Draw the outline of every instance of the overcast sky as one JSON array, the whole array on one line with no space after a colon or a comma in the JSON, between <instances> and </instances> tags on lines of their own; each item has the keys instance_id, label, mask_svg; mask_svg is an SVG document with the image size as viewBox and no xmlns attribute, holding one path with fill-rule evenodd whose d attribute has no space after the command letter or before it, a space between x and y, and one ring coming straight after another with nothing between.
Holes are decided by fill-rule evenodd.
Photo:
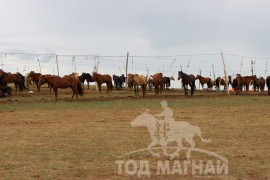
<instances>
[{"instance_id":1,"label":"overcast sky","mask_svg":"<svg viewBox=\"0 0 270 180\"><path fill-rule=\"evenodd\" d=\"M197 75L201 69L204 76L209 76L214 63L216 76L223 74L220 54L216 55L192 56L170 56L172 55L213 54L223 52L229 73L237 73L241 72L246 75L251 75L250 60L256 60L255 71L258 75L265 76L266 59L258 59L261 57L270 58L270 0L264 0L141 0L8 0L1 0L0 13L0 52L48 53L57 54L81 54L105 56L123 56L128 52L133 56L169 56L168 58L151 57L147 58L133 58L134 63L133 72L146 74L146 68L152 73L160 71L168 75L176 75L181 63L183 70ZM4 71L27 70L38 70L36 57L24 56L8 56L2 57ZM124 57L113 58L103 57L100 61L100 73L120 74L123 70ZM77 72L92 71L93 61L92 57L75 57L77 64ZM43 73L55 73L55 57L39 57ZM73 71L72 57L60 57L60 70L62 75ZM231 56L227 54L233 54L241 56ZM190 67L187 66L190 58ZM243 63L241 71L241 58ZM131 71L131 63L128 70Z\"/></svg>"}]
</instances>

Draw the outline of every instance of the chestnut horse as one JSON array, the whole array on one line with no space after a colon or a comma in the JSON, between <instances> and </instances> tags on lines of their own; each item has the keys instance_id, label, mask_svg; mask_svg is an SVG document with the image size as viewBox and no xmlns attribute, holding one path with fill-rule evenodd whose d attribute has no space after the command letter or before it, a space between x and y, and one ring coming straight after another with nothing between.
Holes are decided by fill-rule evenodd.
<instances>
[{"instance_id":1,"label":"chestnut horse","mask_svg":"<svg viewBox=\"0 0 270 180\"><path fill-rule=\"evenodd\" d=\"M55 99L57 102L58 98L58 88L64 89L67 88L71 88L73 92L71 99L71 101L76 94L76 99L78 102L78 94L81 96L83 96L83 89L80 82L78 78L74 77L67 75L69 76L64 76L63 78L58 76L46 76L44 75L40 77L42 79L39 81L43 81L46 82L51 85L52 85L55 95Z\"/></svg>"},{"instance_id":2,"label":"chestnut horse","mask_svg":"<svg viewBox=\"0 0 270 180\"><path fill-rule=\"evenodd\" d=\"M30 79L35 83L37 87L37 91L39 92L40 90L38 85L41 74L42 73L35 73L34 71L30 71L29 76L28 74L28 78L32 78Z\"/></svg>"},{"instance_id":3,"label":"chestnut horse","mask_svg":"<svg viewBox=\"0 0 270 180\"><path fill-rule=\"evenodd\" d=\"M48 80L43 77L56 77L53 75L47 74L49 75L41 75L38 83L38 88L39 90L42 85L47 83L49 88L50 88L49 94L50 92L51 94L51 89L53 88L52 84L51 84L47 81Z\"/></svg>"},{"instance_id":4,"label":"chestnut horse","mask_svg":"<svg viewBox=\"0 0 270 180\"><path fill-rule=\"evenodd\" d=\"M183 71L178 71L178 80L182 79L183 86L184 88L185 95L188 95L188 84L191 88L191 95L195 94L194 93L195 85L195 76L192 74L188 75L182 72Z\"/></svg>"},{"instance_id":5,"label":"chestnut horse","mask_svg":"<svg viewBox=\"0 0 270 180\"><path fill-rule=\"evenodd\" d=\"M258 91L256 90L260 91L264 91L265 86L265 82L266 82L264 78L262 77L261 77L257 79L253 82L253 87L254 91Z\"/></svg>"},{"instance_id":6,"label":"chestnut horse","mask_svg":"<svg viewBox=\"0 0 270 180\"><path fill-rule=\"evenodd\" d=\"M212 88L213 85L212 84L211 78L205 77L203 77L199 75L197 75L195 79L197 79L195 80L199 79L201 86L202 84L202 90L204 88L204 84L207 84L207 88L209 89Z\"/></svg>"},{"instance_id":7,"label":"chestnut horse","mask_svg":"<svg viewBox=\"0 0 270 180\"><path fill-rule=\"evenodd\" d=\"M163 86L164 85L163 80L163 74L161 73L157 73L152 76L153 78L153 84L155 88L155 94L159 96L163 95L162 94Z\"/></svg>"},{"instance_id":8,"label":"chestnut horse","mask_svg":"<svg viewBox=\"0 0 270 180\"><path fill-rule=\"evenodd\" d=\"M224 86L224 91L225 89L226 81L225 77L221 78L222 77L218 77L215 81L217 82L215 82L216 86L216 90L219 91L220 91L220 85ZM228 82L227 86L228 88L230 83L232 87L233 85L233 84L231 76L228 76Z\"/></svg>"},{"instance_id":9,"label":"chestnut horse","mask_svg":"<svg viewBox=\"0 0 270 180\"><path fill-rule=\"evenodd\" d=\"M143 94L143 97L145 97L146 93L147 82L147 78L143 75L133 74L128 74L128 82L127 82L129 87L130 87L134 86L135 96L138 97L139 97L139 86L141 86Z\"/></svg>"},{"instance_id":10,"label":"chestnut horse","mask_svg":"<svg viewBox=\"0 0 270 180\"><path fill-rule=\"evenodd\" d=\"M270 95L270 77L269 75L266 79L266 83L268 90L268 95Z\"/></svg>"},{"instance_id":11,"label":"chestnut horse","mask_svg":"<svg viewBox=\"0 0 270 180\"><path fill-rule=\"evenodd\" d=\"M236 94L239 94L239 91L243 92L242 91L242 87L245 86L246 86L246 91L249 91L249 86L252 81L254 82L257 78L256 75L252 76L244 76L238 75L236 78L237 83L236 90Z\"/></svg>"},{"instance_id":12,"label":"chestnut horse","mask_svg":"<svg viewBox=\"0 0 270 180\"><path fill-rule=\"evenodd\" d=\"M106 83L107 87L107 93L111 92L113 88L112 80L111 76L107 74L103 75L99 74L95 72L94 71L92 76L94 81L97 82L99 90L100 93L101 91L101 85L104 83Z\"/></svg>"}]
</instances>

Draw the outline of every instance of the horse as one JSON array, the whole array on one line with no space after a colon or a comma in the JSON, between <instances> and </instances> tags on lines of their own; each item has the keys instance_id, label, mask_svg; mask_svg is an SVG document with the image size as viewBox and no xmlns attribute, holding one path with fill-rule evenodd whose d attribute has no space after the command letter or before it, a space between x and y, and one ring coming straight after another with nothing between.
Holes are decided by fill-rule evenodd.
<instances>
[{"instance_id":1,"label":"horse","mask_svg":"<svg viewBox=\"0 0 270 180\"><path fill-rule=\"evenodd\" d=\"M0 98L7 97L12 95L11 88L6 86L1 86L0 84Z\"/></svg>"},{"instance_id":2,"label":"horse","mask_svg":"<svg viewBox=\"0 0 270 180\"><path fill-rule=\"evenodd\" d=\"M107 87L107 93L111 92L113 88L112 81L112 80L111 76L107 74L103 75L99 74L95 72L93 72L92 76L94 81L97 82L99 90L99 94L101 91L101 85L104 83L106 83Z\"/></svg>"},{"instance_id":3,"label":"horse","mask_svg":"<svg viewBox=\"0 0 270 180\"><path fill-rule=\"evenodd\" d=\"M258 78L253 82L253 87L254 91L258 91L256 90L260 91L264 91L265 86L265 82L266 82L264 78L262 77Z\"/></svg>"},{"instance_id":4,"label":"horse","mask_svg":"<svg viewBox=\"0 0 270 180\"><path fill-rule=\"evenodd\" d=\"M159 96L163 95L162 94L163 86L164 85L163 78L163 74L161 73L157 73L153 75L153 84L155 88L155 94Z\"/></svg>"},{"instance_id":5,"label":"horse","mask_svg":"<svg viewBox=\"0 0 270 180\"><path fill-rule=\"evenodd\" d=\"M163 77L163 81L164 87L163 85L164 89L169 89L169 88L171 85L170 81L173 80L174 81L175 80L173 76L169 77L165 77L167 76Z\"/></svg>"},{"instance_id":6,"label":"horse","mask_svg":"<svg viewBox=\"0 0 270 180\"><path fill-rule=\"evenodd\" d=\"M76 94L76 99L78 102L78 93L82 98L83 94L83 90L80 82L78 78L74 77L68 75L63 77L55 76L44 76L44 75L40 77L44 80L41 80L46 82L52 85L54 93L55 93L55 99L57 102L58 98L58 88L64 89L67 88L71 88L73 92L73 94L71 98L72 101L73 99L73 98Z\"/></svg>"},{"instance_id":7,"label":"horse","mask_svg":"<svg viewBox=\"0 0 270 180\"><path fill-rule=\"evenodd\" d=\"M236 78L237 81L236 94L239 94L239 91L242 91L242 87L245 86L246 86L246 91L249 91L249 86L252 81L254 82L257 78L256 75L252 76L242 76L239 74Z\"/></svg>"},{"instance_id":8,"label":"horse","mask_svg":"<svg viewBox=\"0 0 270 180\"><path fill-rule=\"evenodd\" d=\"M147 78L143 75L133 74L128 74L128 82L127 82L130 88L132 84L134 86L135 96L138 97L139 97L139 86L141 86L143 94L143 97L145 97L146 93L147 82Z\"/></svg>"},{"instance_id":9,"label":"horse","mask_svg":"<svg viewBox=\"0 0 270 180\"><path fill-rule=\"evenodd\" d=\"M195 79L197 80L198 78L202 87L202 90L204 88L204 84L207 84L207 88L209 88L207 90L213 87L212 83L211 78L207 77L202 77L201 75L197 75Z\"/></svg>"},{"instance_id":10,"label":"horse","mask_svg":"<svg viewBox=\"0 0 270 180\"><path fill-rule=\"evenodd\" d=\"M153 80L152 75L148 78L147 76L147 82L148 90L151 91L152 91L153 85Z\"/></svg>"},{"instance_id":11,"label":"horse","mask_svg":"<svg viewBox=\"0 0 270 180\"><path fill-rule=\"evenodd\" d=\"M191 88L191 95L195 94L194 93L195 85L195 76L192 74L188 75L182 72L183 71L178 71L178 80L182 79L183 87L184 87L185 95L188 95L188 84Z\"/></svg>"},{"instance_id":12,"label":"horse","mask_svg":"<svg viewBox=\"0 0 270 180\"><path fill-rule=\"evenodd\" d=\"M15 87L15 93L17 93L18 87L20 92L24 90L25 88L24 86L22 77L24 77L19 73L14 74L10 73L7 73L2 70L0 72L0 76L2 83L3 86L7 87L7 84L12 83L14 83Z\"/></svg>"},{"instance_id":13,"label":"horse","mask_svg":"<svg viewBox=\"0 0 270 180\"><path fill-rule=\"evenodd\" d=\"M223 85L224 87L224 91L226 86L226 81L225 77L221 78L222 77L218 77L215 81L217 82L215 82L216 86L216 90L219 91L220 91L220 85ZM232 87L233 84L231 76L228 76L228 81L227 86L228 88L230 83Z\"/></svg>"},{"instance_id":14,"label":"horse","mask_svg":"<svg viewBox=\"0 0 270 180\"><path fill-rule=\"evenodd\" d=\"M117 90L122 90L122 86L125 81L125 77L123 73L121 76L119 76L113 75L113 79L116 91Z\"/></svg>"},{"instance_id":15,"label":"horse","mask_svg":"<svg viewBox=\"0 0 270 180\"><path fill-rule=\"evenodd\" d=\"M31 79L35 84L37 86L37 90L39 93L40 90L38 86L39 81L41 74L42 73L35 73L34 71L30 71L29 76L28 74L29 79L30 77Z\"/></svg>"},{"instance_id":16,"label":"horse","mask_svg":"<svg viewBox=\"0 0 270 180\"><path fill-rule=\"evenodd\" d=\"M53 75L47 74L49 75L41 75L38 83L38 89L39 87L39 90L42 85L47 83L49 88L50 88L49 93L51 93L51 89L53 88L53 85L48 82L47 79L43 78L46 77L56 77Z\"/></svg>"},{"instance_id":17,"label":"horse","mask_svg":"<svg viewBox=\"0 0 270 180\"><path fill-rule=\"evenodd\" d=\"M80 81L83 85L83 89L84 87L84 83L86 79L88 87L89 90L89 84L90 82L94 82L93 78L92 77L89 73L84 73L84 72L79 76L78 77Z\"/></svg>"},{"instance_id":18,"label":"horse","mask_svg":"<svg viewBox=\"0 0 270 180\"><path fill-rule=\"evenodd\" d=\"M269 75L266 79L266 83L268 90L268 95L270 95L270 77Z\"/></svg>"},{"instance_id":19,"label":"horse","mask_svg":"<svg viewBox=\"0 0 270 180\"><path fill-rule=\"evenodd\" d=\"M150 113L150 110L146 109L145 112L135 118L131 123L131 127L146 127L150 134L152 140L147 149L153 156L160 157L160 154L152 151L151 147L158 145L162 146L164 156L169 156L171 160L175 157L179 156L179 151L184 150L183 143L184 139L190 146L186 154L186 158L190 160L191 154L191 149L195 148L196 144L193 139L196 134L200 138L202 142L208 143L212 140L203 138L200 128L183 121L175 121L174 119L170 120L163 120L158 118ZM169 143L174 143L175 141L177 145L177 149L173 152L169 154L167 151L167 147Z\"/></svg>"}]
</instances>

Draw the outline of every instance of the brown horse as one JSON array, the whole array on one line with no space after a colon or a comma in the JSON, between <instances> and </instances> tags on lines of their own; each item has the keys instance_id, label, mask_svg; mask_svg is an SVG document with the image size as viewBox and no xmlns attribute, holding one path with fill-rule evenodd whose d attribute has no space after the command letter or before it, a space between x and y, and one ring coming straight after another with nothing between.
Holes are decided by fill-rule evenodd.
<instances>
[{"instance_id":1,"label":"brown horse","mask_svg":"<svg viewBox=\"0 0 270 180\"><path fill-rule=\"evenodd\" d=\"M218 77L215 81L217 82L215 82L216 88L217 89L215 90L220 91L220 87L221 85L224 86L224 91L226 86L226 81L225 77L221 78L222 77ZM232 80L231 76L228 76L228 81L227 86L228 88L230 83L231 85L232 87L233 82L232 84Z\"/></svg>"},{"instance_id":2,"label":"brown horse","mask_svg":"<svg viewBox=\"0 0 270 180\"><path fill-rule=\"evenodd\" d=\"M46 75L41 75L38 83L38 88L40 91L40 88L42 85L47 83L49 88L50 88L50 91L49 91L51 94L51 89L53 88L52 84L51 84L47 81L48 80L43 77L56 77L53 75L48 75L50 74Z\"/></svg>"},{"instance_id":3,"label":"brown horse","mask_svg":"<svg viewBox=\"0 0 270 180\"><path fill-rule=\"evenodd\" d=\"M253 87L254 91L258 91L256 90L260 91L264 91L265 86L265 82L266 82L264 78L262 77L261 77L257 79L253 82Z\"/></svg>"},{"instance_id":4,"label":"brown horse","mask_svg":"<svg viewBox=\"0 0 270 180\"><path fill-rule=\"evenodd\" d=\"M134 86L135 96L138 97L139 97L139 86L141 86L143 94L143 97L145 97L146 93L147 82L147 78L143 75L133 74L128 74L128 82L127 82L129 86L129 87Z\"/></svg>"},{"instance_id":5,"label":"brown horse","mask_svg":"<svg viewBox=\"0 0 270 180\"><path fill-rule=\"evenodd\" d=\"M80 79L70 76L66 76L62 78L58 76L41 76L41 81L44 81L53 86L53 88L55 95L55 99L57 102L58 98L58 88L64 89L67 88L71 88L73 92L71 99L71 101L76 94L76 99L78 102L78 94L81 96L83 96L83 89L79 80Z\"/></svg>"},{"instance_id":6,"label":"brown horse","mask_svg":"<svg viewBox=\"0 0 270 180\"><path fill-rule=\"evenodd\" d=\"M246 87L246 91L249 91L249 86L251 82L256 80L257 79L256 75L252 76L242 76L239 74L236 78L237 83L236 90L236 94L239 94L239 91L243 92L242 91L242 87L244 86Z\"/></svg>"},{"instance_id":7,"label":"brown horse","mask_svg":"<svg viewBox=\"0 0 270 180\"><path fill-rule=\"evenodd\" d=\"M266 79L266 84L268 88L268 95L270 95L270 77L269 75Z\"/></svg>"},{"instance_id":8,"label":"brown horse","mask_svg":"<svg viewBox=\"0 0 270 180\"><path fill-rule=\"evenodd\" d=\"M203 77L199 75L197 75L195 79L197 79L195 80L199 79L201 86L202 84L202 90L204 88L204 84L207 84L207 88L209 89L212 88L213 85L212 84L211 78L205 77Z\"/></svg>"},{"instance_id":9,"label":"brown horse","mask_svg":"<svg viewBox=\"0 0 270 180\"><path fill-rule=\"evenodd\" d=\"M34 71L30 71L29 75L28 76L30 79L31 77L31 80L35 83L37 87L37 91L39 92L40 90L38 85L41 74L42 73L35 73Z\"/></svg>"},{"instance_id":10,"label":"brown horse","mask_svg":"<svg viewBox=\"0 0 270 180\"><path fill-rule=\"evenodd\" d=\"M153 84L155 88L155 94L159 96L163 95L162 94L163 86L164 85L163 80L163 74L161 73L157 73L152 76L153 78Z\"/></svg>"},{"instance_id":11,"label":"brown horse","mask_svg":"<svg viewBox=\"0 0 270 180\"><path fill-rule=\"evenodd\" d=\"M93 72L92 77L95 82L97 82L99 90L100 93L101 91L101 85L104 83L106 83L107 87L107 93L111 92L113 88L112 80L111 76L107 74L103 75L99 74L95 72Z\"/></svg>"}]
</instances>

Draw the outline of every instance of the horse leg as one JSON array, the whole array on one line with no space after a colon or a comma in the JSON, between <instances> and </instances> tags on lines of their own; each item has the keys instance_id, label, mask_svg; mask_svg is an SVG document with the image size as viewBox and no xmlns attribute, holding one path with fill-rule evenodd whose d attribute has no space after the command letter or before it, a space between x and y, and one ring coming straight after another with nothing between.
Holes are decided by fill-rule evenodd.
<instances>
[{"instance_id":1,"label":"horse leg","mask_svg":"<svg viewBox=\"0 0 270 180\"><path fill-rule=\"evenodd\" d=\"M53 88L55 95L55 100L58 101L58 89L57 88Z\"/></svg>"},{"instance_id":2,"label":"horse leg","mask_svg":"<svg viewBox=\"0 0 270 180\"><path fill-rule=\"evenodd\" d=\"M188 151L187 150L186 158L189 160L191 156L191 151L196 145L197 144L193 141L193 137L188 137L184 139L190 144L190 147Z\"/></svg>"},{"instance_id":3,"label":"horse leg","mask_svg":"<svg viewBox=\"0 0 270 180\"><path fill-rule=\"evenodd\" d=\"M101 94L101 83L98 83L99 94L100 92Z\"/></svg>"}]
</instances>

